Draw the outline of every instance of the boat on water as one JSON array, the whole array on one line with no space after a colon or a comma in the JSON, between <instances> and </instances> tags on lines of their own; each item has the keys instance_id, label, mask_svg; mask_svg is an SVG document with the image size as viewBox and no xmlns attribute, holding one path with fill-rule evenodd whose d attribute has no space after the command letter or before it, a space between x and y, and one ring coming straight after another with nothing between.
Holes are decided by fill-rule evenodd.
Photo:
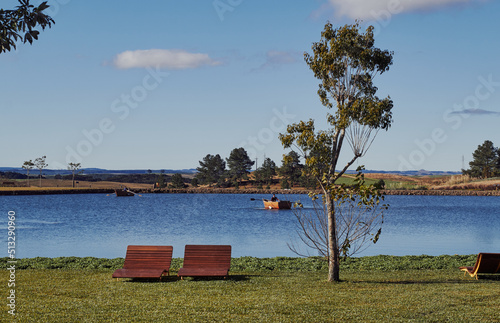
<instances>
[{"instance_id":1,"label":"boat on water","mask_svg":"<svg viewBox=\"0 0 500 323\"><path fill-rule=\"evenodd\" d=\"M133 192L128 190L120 189L115 189L115 192L116 196L133 196L136 194Z\"/></svg>"},{"instance_id":2,"label":"boat on water","mask_svg":"<svg viewBox=\"0 0 500 323\"><path fill-rule=\"evenodd\" d=\"M276 201L272 201L267 199L263 199L265 209L291 209L291 202L289 201L282 201L280 200Z\"/></svg>"}]
</instances>

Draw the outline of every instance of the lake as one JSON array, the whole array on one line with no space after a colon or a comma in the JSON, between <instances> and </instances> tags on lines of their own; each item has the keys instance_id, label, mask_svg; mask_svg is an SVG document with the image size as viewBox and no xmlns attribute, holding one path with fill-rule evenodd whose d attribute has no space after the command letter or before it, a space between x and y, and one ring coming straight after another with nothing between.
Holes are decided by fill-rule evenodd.
<instances>
[{"instance_id":1,"label":"lake","mask_svg":"<svg viewBox=\"0 0 500 323\"><path fill-rule=\"evenodd\" d=\"M127 244L147 244L170 245L174 246L174 257L183 257L184 244L232 244L234 257L247 256L263 257L294 256L286 244L297 240L295 215L289 210L265 210L261 199L270 196L255 194L145 194L133 197L119 197L103 194L71 194L63 195L0 196L0 204L3 215L3 245L7 246L8 211L16 212L16 258L72 256L87 256L111 258L124 257ZM391 205L385 213L381 237L378 243L371 246L357 256L385 254L396 255L408 255L475 254L479 252L500 252L500 197L458 196L386 196L386 202ZM291 200L301 199L307 209L311 204L307 195L290 195Z\"/></svg>"}]
</instances>

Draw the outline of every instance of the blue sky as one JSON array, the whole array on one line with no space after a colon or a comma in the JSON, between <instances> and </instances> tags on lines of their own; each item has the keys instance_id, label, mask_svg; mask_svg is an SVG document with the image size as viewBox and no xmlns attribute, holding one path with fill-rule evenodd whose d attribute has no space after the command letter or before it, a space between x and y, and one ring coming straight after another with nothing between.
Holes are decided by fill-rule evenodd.
<instances>
[{"instance_id":1,"label":"blue sky","mask_svg":"<svg viewBox=\"0 0 500 323\"><path fill-rule=\"evenodd\" d=\"M380 132L368 152L357 164L373 170L400 170L417 169L458 171L471 160L473 151L487 139L500 147L500 44L498 40L500 1L442 0L437 1L383 0L250 1L246 0L173 1L157 0L137 1L49 0L49 13L57 23L44 31L33 45L19 43L17 50L0 55L1 166L20 167L24 161L46 155L49 168L66 168L68 162L80 162L83 168L95 167L113 169L172 169L195 168L206 154L219 154L226 159L233 148L244 147L259 164L268 156L281 166L283 150L277 135L284 131L287 124L311 118L323 125L327 111L321 104L316 93L318 82L303 60L303 52L311 52L311 44L319 40L326 21L338 27L362 18L362 26L375 25L377 47L394 51L394 63L389 71L374 78L381 98L390 95L394 102L394 125L386 132ZM347 144L343 151L341 163L353 157ZM17 5L17 0L2 1L3 9L10 9Z\"/></svg>"}]
</instances>

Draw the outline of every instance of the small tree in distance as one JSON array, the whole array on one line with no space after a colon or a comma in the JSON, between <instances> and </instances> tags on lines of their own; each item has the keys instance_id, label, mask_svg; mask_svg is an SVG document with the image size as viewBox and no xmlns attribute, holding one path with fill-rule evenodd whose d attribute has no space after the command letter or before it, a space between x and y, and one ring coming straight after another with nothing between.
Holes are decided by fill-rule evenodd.
<instances>
[{"instance_id":1,"label":"small tree in distance","mask_svg":"<svg viewBox=\"0 0 500 323\"><path fill-rule=\"evenodd\" d=\"M279 170L280 175L283 176L283 183L282 187L284 188L293 188L294 184L298 182L302 174L302 170L304 166L300 162L300 155L296 152L292 150L288 154L284 155L282 162L282 166ZM287 187L283 187L284 186L289 186Z\"/></svg>"},{"instance_id":2,"label":"small tree in distance","mask_svg":"<svg viewBox=\"0 0 500 323\"><path fill-rule=\"evenodd\" d=\"M184 188L185 186L183 178L181 174L180 173L176 173L172 175L171 179L171 183L170 187L175 188Z\"/></svg>"},{"instance_id":3,"label":"small tree in distance","mask_svg":"<svg viewBox=\"0 0 500 323\"><path fill-rule=\"evenodd\" d=\"M27 177L28 183L27 185L29 188L30 184L30 179L29 174L31 169L33 169L35 165L32 161L33 160L28 160L30 161L25 161L22 166L23 169L26 169L27 173Z\"/></svg>"},{"instance_id":4,"label":"small tree in distance","mask_svg":"<svg viewBox=\"0 0 500 323\"><path fill-rule=\"evenodd\" d=\"M79 168L81 168L81 164L79 163L74 163L70 162L67 169L71 171L72 173L72 186L74 189L75 185L75 175L83 172L84 171Z\"/></svg>"},{"instance_id":5,"label":"small tree in distance","mask_svg":"<svg viewBox=\"0 0 500 323\"><path fill-rule=\"evenodd\" d=\"M478 147L473 153L473 160L469 163L470 169L466 170L462 170L463 173L477 178L489 178L495 176L500 173L499 165L500 161L499 149L494 147L493 143L487 139L483 144L478 146Z\"/></svg>"},{"instance_id":6,"label":"small tree in distance","mask_svg":"<svg viewBox=\"0 0 500 323\"><path fill-rule=\"evenodd\" d=\"M226 159L229 170L228 171L229 175L238 187L240 181L243 179L247 179L247 175L251 169L255 162L250 159L248 155L246 150L242 147L236 148L231 151L229 158Z\"/></svg>"},{"instance_id":7,"label":"small tree in distance","mask_svg":"<svg viewBox=\"0 0 500 323\"><path fill-rule=\"evenodd\" d=\"M272 184L273 176L276 175L276 170L277 168L275 163L269 158L265 158L263 163L261 167L254 172L255 173L256 181L258 181L260 186L262 181L266 184L266 189L269 189L271 184Z\"/></svg>"},{"instance_id":8,"label":"small tree in distance","mask_svg":"<svg viewBox=\"0 0 500 323\"><path fill-rule=\"evenodd\" d=\"M196 187L195 188L199 186L198 180L196 177L192 179L191 182L192 187Z\"/></svg>"},{"instance_id":9,"label":"small tree in distance","mask_svg":"<svg viewBox=\"0 0 500 323\"><path fill-rule=\"evenodd\" d=\"M498 148L497 151L497 159L496 166L498 174L500 174L500 148Z\"/></svg>"},{"instance_id":10,"label":"small tree in distance","mask_svg":"<svg viewBox=\"0 0 500 323\"><path fill-rule=\"evenodd\" d=\"M42 187L42 171L49 165L44 161L46 160L46 156L42 156L42 157L35 159L34 165L39 171L39 175L40 185L38 186Z\"/></svg>"},{"instance_id":11,"label":"small tree in distance","mask_svg":"<svg viewBox=\"0 0 500 323\"><path fill-rule=\"evenodd\" d=\"M197 168L198 173L196 174L196 178L203 184L211 185L218 182L223 176L225 172L226 164L219 154L215 155L207 154L202 161L199 161L200 167Z\"/></svg>"}]
</instances>

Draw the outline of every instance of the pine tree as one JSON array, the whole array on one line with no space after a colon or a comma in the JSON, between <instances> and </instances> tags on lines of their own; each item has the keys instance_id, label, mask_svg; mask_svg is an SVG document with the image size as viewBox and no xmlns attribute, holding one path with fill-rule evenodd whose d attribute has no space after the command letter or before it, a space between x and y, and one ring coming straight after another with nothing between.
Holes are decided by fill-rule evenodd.
<instances>
[{"instance_id":1,"label":"pine tree","mask_svg":"<svg viewBox=\"0 0 500 323\"><path fill-rule=\"evenodd\" d=\"M473 177L484 178L489 178L494 176L499 173L499 149L494 147L493 143L487 139L483 144L478 146L478 147L473 153L473 160L469 163L470 169L464 171L464 173L469 175Z\"/></svg>"}]
</instances>

